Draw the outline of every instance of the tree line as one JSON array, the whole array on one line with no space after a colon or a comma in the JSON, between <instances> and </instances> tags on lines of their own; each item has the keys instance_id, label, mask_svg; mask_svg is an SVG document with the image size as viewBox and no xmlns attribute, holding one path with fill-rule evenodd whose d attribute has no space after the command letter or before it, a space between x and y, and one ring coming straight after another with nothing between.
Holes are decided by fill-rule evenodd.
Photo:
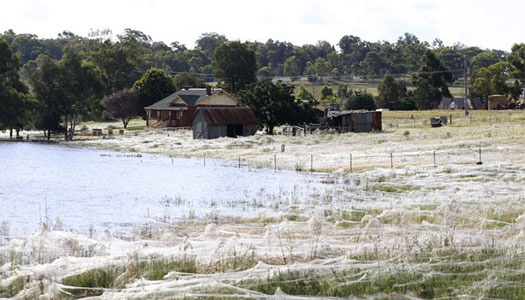
<instances>
[{"instance_id":1,"label":"tree line","mask_svg":"<svg viewBox=\"0 0 525 300\"><path fill-rule=\"evenodd\" d=\"M131 116L143 114L142 108L183 87L202 87L206 81L218 81L220 86L239 96L242 103L256 105L253 98L262 91L276 93L265 109L258 117L269 121L265 124L272 127L287 120L277 122L272 119L281 114L274 107L288 110L288 122L301 122L311 119L311 108L319 100L329 104L337 101L350 109L381 107L393 109L434 109L442 96L451 96L448 87L466 67L471 79L470 97L485 97L490 94L504 94L516 99L525 80L525 44L515 44L510 52L469 47L459 44L445 46L437 38L431 45L406 32L394 44L386 41L369 42L352 35L343 36L335 47L324 40L312 45L296 46L290 43L269 40L265 43L230 41L223 35L215 33L203 33L197 40L193 50L176 41L169 45L154 41L142 31L128 29L115 36L108 30L92 31L86 38L64 31L53 39L41 39L31 34L17 34L10 30L0 35L1 82L0 89L1 100L0 127L17 131L30 123L45 131L48 137L54 132L63 132L66 140L71 138L80 119L99 119L105 113L122 120L125 127ZM343 85L335 92L325 86L320 100L301 91L295 98L292 86L260 82L255 78L270 79L275 76L287 76L293 79L306 74L315 81L316 76L365 76L384 77L378 89L380 95L375 98L365 91L355 91ZM412 73L408 80L395 79L396 75ZM292 103L284 94L292 95L296 102ZM288 100L278 104L277 97Z\"/></svg>"},{"instance_id":2,"label":"tree line","mask_svg":"<svg viewBox=\"0 0 525 300\"><path fill-rule=\"evenodd\" d=\"M421 58L426 50L432 50L443 64L453 70L463 70L466 58L468 67L474 70L486 68L495 63L508 61L522 72L519 61L523 53L517 55L503 50L485 49L478 47L469 47L459 43L447 47L438 38L431 43L419 40L414 34L406 33L393 42L384 41L370 42L353 35L344 35L335 46L323 40L316 43L297 46L289 42L269 40L265 42L245 42L254 51L256 59L256 75L261 77L313 75L326 76L348 75L363 76L384 76L388 71L392 74L404 74L417 71L421 65ZM226 36L216 33L202 33L196 41L194 49L190 49L185 45L175 41L167 45L163 42L153 41L150 36L138 30L126 29L123 33L115 35L108 29L91 31L86 38L70 32L63 32L53 39L41 39L32 34L18 34L10 30L4 32L0 37L5 39L19 58L22 69L22 77L28 79L34 71L36 59L42 54L58 60L64 55L66 48L73 48L101 68L107 82L106 89L111 93L130 86L148 69L153 67L161 69L170 74L182 72L199 73L205 77L212 73L212 63L214 51L219 45L228 41Z\"/></svg>"}]
</instances>

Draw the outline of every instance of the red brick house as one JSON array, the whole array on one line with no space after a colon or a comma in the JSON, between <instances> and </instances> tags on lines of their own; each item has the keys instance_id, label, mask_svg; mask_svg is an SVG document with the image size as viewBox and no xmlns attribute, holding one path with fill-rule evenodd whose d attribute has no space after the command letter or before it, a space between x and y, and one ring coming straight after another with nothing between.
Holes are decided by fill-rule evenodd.
<instances>
[{"instance_id":1,"label":"red brick house","mask_svg":"<svg viewBox=\"0 0 525 300\"><path fill-rule=\"evenodd\" d=\"M145 107L147 119L147 126L154 128L177 127L192 127L192 118L198 107L237 107L237 100L232 96L221 89L214 89L208 87L206 88L198 88L182 89L147 107Z\"/></svg>"}]
</instances>

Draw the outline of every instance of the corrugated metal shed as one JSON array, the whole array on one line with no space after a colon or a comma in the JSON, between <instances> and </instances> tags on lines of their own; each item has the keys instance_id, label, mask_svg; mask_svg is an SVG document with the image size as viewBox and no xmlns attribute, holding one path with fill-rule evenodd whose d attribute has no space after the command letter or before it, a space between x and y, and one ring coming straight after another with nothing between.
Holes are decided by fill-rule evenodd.
<instances>
[{"instance_id":1,"label":"corrugated metal shed","mask_svg":"<svg viewBox=\"0 0 525 300\"><path fill-rule=\"evenodd\" d=\"M193 139L211 139L221 137L232 137L254 135L258 128L258 123L257 119L250 108L236 107L199 107L195 113L192 120L193 132Z\"/></svg>"},{"instance_id":2,"label":"corrugated metal shed","mask_svg":"<svg viewBox=\"0 0 525 300\"><path fill-rule=\"evenodd\" d=\"M359 132L382 131L382 113L379 111L331 111L327 120L330 127L338 129L342 132Z\"/></svg>"},{"instance_id":3,"label":"corrugated metal shed","mask_svg":"<svg viewBox=\"0 0 525 300\"><path fill-rule=\"evenodd\" d=\"M209 108L204 107L200 107L195 114L196 114L200 111L203 115L204 118L209 125L239 124L256 124L258 123L257 119L253 113L250 108L239 107Z\"/></svg>"}]
</instances>

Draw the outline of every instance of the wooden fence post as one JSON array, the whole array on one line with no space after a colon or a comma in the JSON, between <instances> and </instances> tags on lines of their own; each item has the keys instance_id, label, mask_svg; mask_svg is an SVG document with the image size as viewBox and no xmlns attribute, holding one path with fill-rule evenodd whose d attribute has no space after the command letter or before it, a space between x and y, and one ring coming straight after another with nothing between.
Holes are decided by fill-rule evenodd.
<instances>
[{"instance_id":1,"label":"wooden fence post","mask_svg":"<svg viewBox=\"0 0 525 300\"><path fill-rule=\"evenodd\" d=\"M479 148L479 162L478 160L477 165L482 165L481 156L481 148Z\"/></svg>"}]
</instances>

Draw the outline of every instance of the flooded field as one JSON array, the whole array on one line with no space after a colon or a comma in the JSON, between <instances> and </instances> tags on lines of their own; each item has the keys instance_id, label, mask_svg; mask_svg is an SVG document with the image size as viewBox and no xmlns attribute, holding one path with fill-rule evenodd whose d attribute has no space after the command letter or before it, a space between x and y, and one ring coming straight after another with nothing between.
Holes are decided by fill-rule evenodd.
<instances>
[{"instance_id":1,"label":"flooded field","mask_svg":"<svg viewBox=\"0 0 525 300\"><path fill-rule=\"evenodd\" d=\"M217 218L228 216L256 216L268 211L274 211L274 203L260 202L262 198L279 198L298 203L314 194L323 193L325 187L319 183L323 176L284 171L275 172L267 169L249 169L234 163L229 165L208 158L204 167L204 160L173 158L163 155L153 155L107 151L30 143L0 143L0 162L2 169L0 176L0 221L9 226L11 236L21 236L35 231L40 223L53 224L58 218L64 228L77 230L83 233L90 231L100 232L105 229L122 230L149 222L162 222L188 219Z\"/></svg>"},{"instance_id":2,"label":"flooded field","mask_svg":"<svg viewBox=\"0 0 525 300\"><path fill-rule=\"evenodd\" d=\"M168 156L106 151L20 143L0 145L1 161L6 171L1 174L0 205L0 298L31 299L260 299L525 299L525 166L521 152L501 151L481 164L449 162L442 165L425 164L395 168L378 168L351 173L344 171L320 174L238 166L238 161L214 161L199 159L172 159ZM512 151L521 140L512 139ZM50 224L36 229L38 222ZM53 223L58 217L63 225Z\"/></svg>"}]
</instances>

